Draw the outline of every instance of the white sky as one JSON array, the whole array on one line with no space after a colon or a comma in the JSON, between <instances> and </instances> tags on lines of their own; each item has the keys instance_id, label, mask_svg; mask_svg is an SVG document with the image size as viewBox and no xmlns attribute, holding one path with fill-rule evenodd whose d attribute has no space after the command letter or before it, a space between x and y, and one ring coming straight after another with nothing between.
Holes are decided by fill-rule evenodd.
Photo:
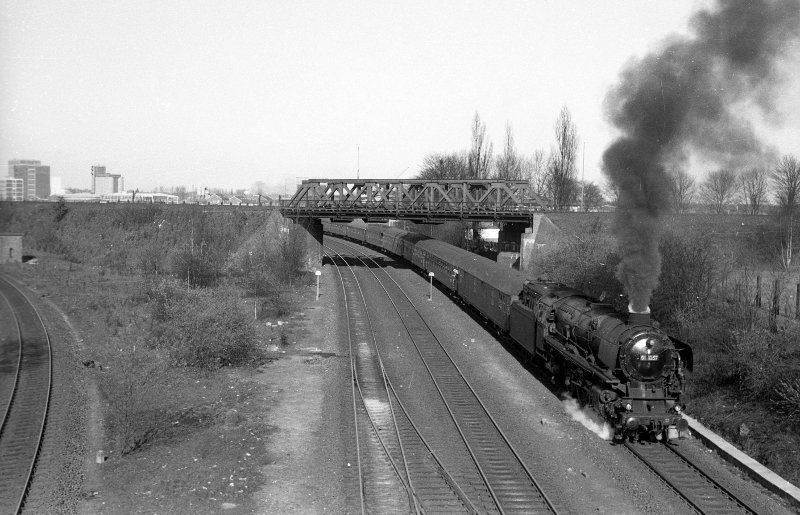
<instances>
[{"instance_id":1,"label":"white sky","mask_svg":"<svg viewBox=\"0 0 800 515\"><path fill-rule=\"evenodd\" d=\"M603 117L603 98L628 58L651 51L667 34L686 32L687 19L703 2L666 2L662 0L450 2L215 0L0 0L0 163L14 158L42 160L66 186L90 187L90 165L105 164L110 173L123 173L128 189L175 185L244 188L261 179L275 190L293 192L297 178L355 178L359 146L361 178L412 178L426 154L467 149L471 120L477 110L498 153L507 121L512 124L518 151L528 154L553 144L553 124L563 104L570 109L585 147L586 180L602 181L598 162L613 133ZM769 131L769 140L784 152L800 154L800 101L788 95L782 129ZM789 90L800 91L800 78L794 70Z\"/></svg>"}]
</instances>

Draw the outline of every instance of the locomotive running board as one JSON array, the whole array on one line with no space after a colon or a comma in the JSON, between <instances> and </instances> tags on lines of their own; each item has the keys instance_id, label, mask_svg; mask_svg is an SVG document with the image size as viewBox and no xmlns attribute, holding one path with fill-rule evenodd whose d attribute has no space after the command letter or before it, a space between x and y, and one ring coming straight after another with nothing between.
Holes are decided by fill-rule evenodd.
<instances>
[{"instance_id":1,"label":"locomotive running board","mask_svg":"<svg viewBox=\"0 0 800 515\"><path fill-rule=\"evenodd\" d=\"M566 359L586 371L601 377L608 383L615 385L620 384L620 380L617 378L609 374L604 370L590 363L581 357L567 351L565 347L557 340L549 336L545 335L544 338L551 346L557 349L559 354Z\"/></svg>"}]
</instances>

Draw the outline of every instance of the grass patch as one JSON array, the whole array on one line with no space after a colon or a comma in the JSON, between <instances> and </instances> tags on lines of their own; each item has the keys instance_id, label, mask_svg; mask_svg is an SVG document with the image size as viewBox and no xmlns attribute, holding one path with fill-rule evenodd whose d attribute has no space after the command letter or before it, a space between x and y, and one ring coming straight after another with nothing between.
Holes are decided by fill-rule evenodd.
<instances>
[{"instance_id":1,"label":"grass patch","mask_svg":"<svg viewBox=\"0 0 800 515\"><path fill-rule=\"evenodd\" d=\"M739 392L734 386L722 389L718 388L705 394L692 396L691 410L702 422L766 466L794 484L800 484L800 452L797 445L797 436L794 423L781 414L765 408L759 402L743 401Z\"/></svg>"}]
</instances>

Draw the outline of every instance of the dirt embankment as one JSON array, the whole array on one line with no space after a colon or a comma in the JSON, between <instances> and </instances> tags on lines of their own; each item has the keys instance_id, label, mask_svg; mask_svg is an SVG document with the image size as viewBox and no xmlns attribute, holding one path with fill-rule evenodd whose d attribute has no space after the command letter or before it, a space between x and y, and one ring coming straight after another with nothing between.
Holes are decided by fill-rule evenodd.
<instances>
[{"instance_id":1,"label":"dirt embankment","mask_svg":"<svg viewBox=\"0 0 800 515\"><path fill-rule=\"evenodd\" d=\"M335 310L321 308L326 299L316 301L314 287L303 290L299 312L282 319L257 322L258 340L267 360L259 367L225 368L213 373L198 373L179 368L171 369L169 394L179 408L170 421L137 450L120 456L104 420L110 405L97 387L103 376L114 372L98 358L113 344L116 321L113 314L137 289L139 278L106 273L101 269L68 263L56 257L39 255L39 264L5 267L2 271L18 279L34 291L47 319L58 358L55 375L59 378L45 448L46 466L42 466L28 506L47 512L113 513L152 512L185 513L336 513L342 507L340 451L335 411L337 386L347 369L337 344ZM253 310L242 299L242 310Z\"/></svg>"}]
</instances>

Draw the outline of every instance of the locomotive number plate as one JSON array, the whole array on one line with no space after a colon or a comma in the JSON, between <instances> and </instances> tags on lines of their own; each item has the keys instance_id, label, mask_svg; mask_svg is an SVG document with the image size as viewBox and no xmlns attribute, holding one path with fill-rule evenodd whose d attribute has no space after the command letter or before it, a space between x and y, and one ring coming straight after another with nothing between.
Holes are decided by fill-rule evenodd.
<instances>
[{"instance_id":1,"label":"locomotive number plate","mask_svg":"<svg viewBox=\"0 0 800 515\"><path fill-rule=\"evenodd\" d=\"M640 355L640 361L656 361L659 359L659 355Z\"/></svg>"}]
</instances>

